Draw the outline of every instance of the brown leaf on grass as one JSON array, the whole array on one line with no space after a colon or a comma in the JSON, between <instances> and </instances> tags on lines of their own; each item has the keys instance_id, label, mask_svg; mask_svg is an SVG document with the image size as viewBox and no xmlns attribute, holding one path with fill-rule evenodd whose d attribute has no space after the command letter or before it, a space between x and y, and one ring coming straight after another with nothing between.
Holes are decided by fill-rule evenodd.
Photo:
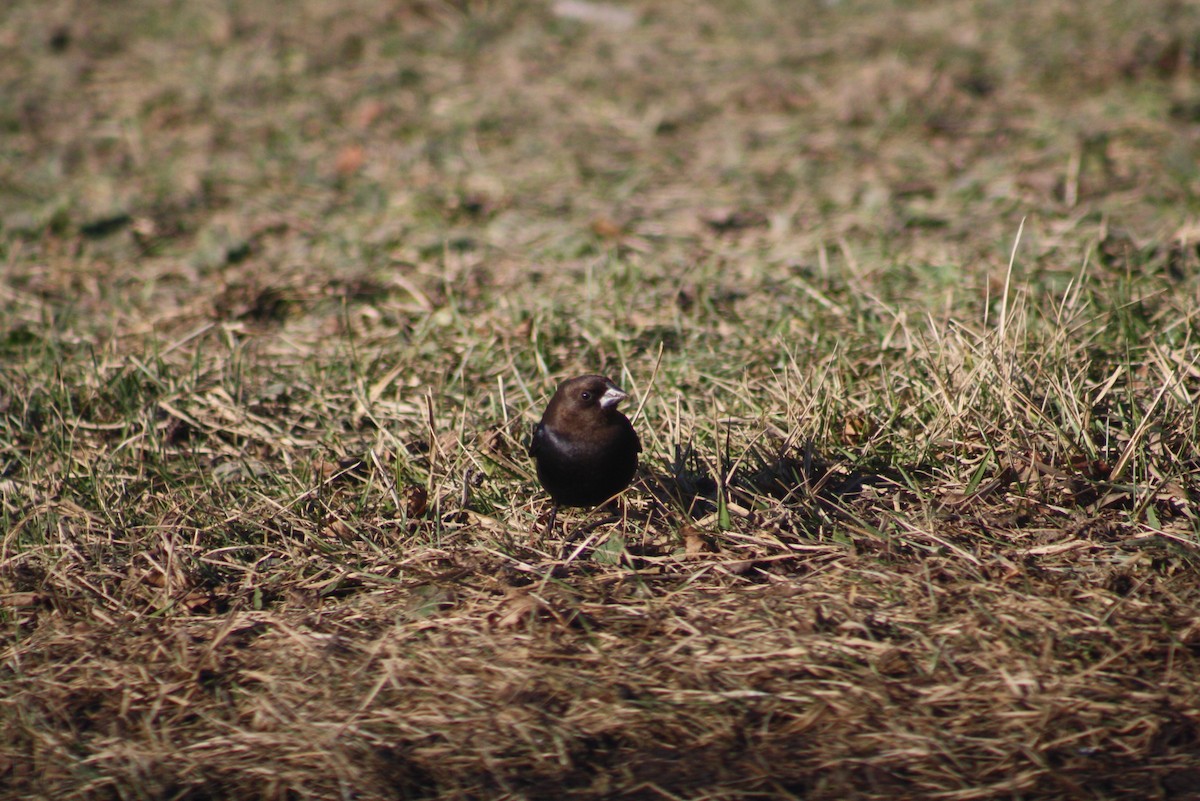
<instances>
[{"instance_id":1,"label":"brown leaf on grass","mask_svg":"<svg viewBox=\"0 0 1200 801\"><path fill-rule=\"evenodd\" d=\"M701 220L712 230L718 233L727 233L752 228L767 227L767 216L759 210L745 209L722 208L711 210L701 215Z\"/></svg>"},{"instance_id":2,"label":"brown leaf on grass","mask_svg":"<svg viewBox=\"0 0 1200 801\"><path fill-rule=\"evenodd\" d=\"M756 565L755 560L750 559L727 562L723 567L730 574L739 576L747 573Z\"/></svg>"},{"instance_id":3,"label":"brown leaf on grass","mask_svg":"<svg viewBox=\"0 0 1200 801\"><path fill-rule=\"evenodd\" d=\"M413 589L406 605L406 611L411 618L418 619L427 618L449 610L454 605L457 595L453 588L439 584L424 584Z\"/></svg>"},{"instance_id":4,"label":"brown leaf on grass","mask_svg":"<svg viewBox=\"0 0 1200 801\"><path fill-rule=\"evenodd\" d=\"M523 588L511 590L501 603L498 611L489 616L489 620L495 628L502 630L510 630L524 626L533 618L545 609L545 604L539 599Z\"/></svg>"},{"instance_id":5,"label":"brown leaf on grass","mask_svg":"<svg viewBox=\"0 0 1200 801\"><path fill-rule=\"evenodd\" d=\"M713 538L697 526L688 523L680 529L680 534L683 540L686 556L694 558L699 556L706 552L711 553L716 553L718 549Z\"/></svg>"},{"instance_id":6,"label":"brown leaf on grass","mask_svg":"<svg viewBox=\"0 0 1200 801\"><path fill-rule=\"evenodd\" d=\"M892 648L879 654L874 661L874 667L882 676L897 677L911 673L914 667L911 660L903 648Z\"/></svg>"},{"instance_id":7,"label":"brown leaf on grass","mask_svg":"<svg viewBox=\"0 0 1200 801\"><path fill-rule=\"evenodd\" d=\"M508 441L502 427L497 426L485 430L479 437L479 448L483 453L493 457L505 458L509 455Z\"/></svg>"},{"instance_id":8,"label":"brown leaf on grass","mask_svg":"<svg viewBox=\"0 0 1200 801\"><path fill-rule=\"evenodd\" d=\"M15 592L0 597L0 608L7 608L12 609L27 608L36 606L44 600L45 596L37 592Z\"/></svg>"},{"instance_id":9,"label":"brown leaf on grass","mask_svg":"<svg viewBox=\"0 0 1200 801\"><path fill-rule=\"evenodd\" d=\"M338 469L337 464L332 461L319 456L313 463L312 468L314 476L319 479L327 479L335 475Z\"/></svg>"},{"instance_id":10,"label":"brown leaf on grass","mask_svg":"<svg viewBox=\"0 0 1200 801\"><path fill-rule=\"evenodd\" d=\"M321 532L324 537L331 539L336 539L345 542L355 539L356 535L354 530L342 520L335 520L324 527Z\"/></svg>"},{"instance_id":11,"label":"brown leaf on grass","mask_svg":"<svg viewBox=\"0 0 1200 801\"><path fill-rule=\"evenodd\" d=\"M1073 455L1070 460L1071 467L1083 476L1091 479L1106 480L1112 472L1112 465L1104 459L1091 459L1083 455Z\"/></svg>"},{"instance_id":12,"label":"brown leaf on grass","mask_svg":"<svg viewBox=\"0 0 1200 801\"><path fill-rule=\"evenodd\" d=\"M356 173L360 170L365 162L366 155L363 147L358 144L351 144L342 148L337 154L334 161L334 169L339 177L347 177Z\"/></svg>"},{"instance_id":13,"label":"brown leaf on grass","mask_svg":"<svg viewBox=\"0 0 1200 801\"><path fill-rule=\"evenodd\" d=\"M336 484L355 478L360 478L366 474L366 463L359 457L344 457L334 460L319 455L314 462L312 467L314 479L321 481L332 481Z\"/></svg>"},{"instance_id":14,"label":"brown leaf on grass","mask_svg":"<svg viewBox=\"0 0 1200 801\"><path fill-rule=\"evenodd\" d=\"M974 492L968 493L957 491L950 491L943 496L942 501L946 506L956 506L965 504L969 502L986 499L1007 488L1019 478L1019 474L1010 466L1005 466L997 475L979 484Z\"/></svg>"},{"instance_id":15,"label":"brown leaf on grass","mask_svg":"<svg viewBox=\"0 0 1200 801\"><path fill-rule=\"evenodd\" d=\"M279 323L286 317L289 301L278 288L270 286L262 287L253 282L249 283L234 282L228 285L213 301L214 313L220 319L243 320L256 323Z\"/></svg>"},{"instance_id":16,"label":"brown leaf on grass","mask_svg":"<svg viewBox=\"0 0 1200 801\"><path fill-rule=\"evenodd\" d=\"M454 453L458 450L460 441L457 433L453 431L443 431L436 434L435 439L435 443L442 453L448 454Z\"/></svg>"},{"instance_id":17,"label":"brown leaf on grass","mask_svg":"<svg viewBox=\"0 0 1200 801\"><path fill-rule=\"evenodd\" d=\"M527 318L514 325L511 331L512 337L518 341L525 341L529 339L533 330L533 324L532 319Z\"/></svg>"},{"instance_id":18,"label":"brown leaf on grass","mask_svg":"<svg viewBox=\"0 0 1200 801\"><path fill-rule=\"evenodd\" d=\"M203 611L210 611L210 607L214 605L214 598L211 593L202 591L195 590L188 593L181 599L180 604L190 612L195 613L199 613Z\"/></svg>"},{"instance_id":19,"label":"brown leaf on grass","mask_svg":"<svg viewBox=\"0 0 1200 801\"><path fill-rule=\"evenodd\" d=\"M859 443L869 438L875 432L875 426L872 420L865 414L848 414L843 419L842 432L844 441L852 443Z\"/></svg>"},{"instance_id":20,"label":"brown leaf on grass","mask_svg":"<svg viewBox=\"0 0 1200 801\"><path fill-rule=\"evenodd\" d=\"M371 99L363 100L354 110L352 120L354 126L361 130L369 129L375 121L380 117L386 108L385 104L377 99Z\"/></svg>"},{"instance_id":21,"label":"brown leaf on grass","mask_svg":"<svg viewBox=\"0 0 1200 801\"><path fill-rule=\"evenodd\" d=\"M623 235L624 231L623 226L610 218L601 216L592 220L590 227L593 234L602 238L609 239L616 239Z\"/></svg>"},{"instance_id":22,"label":"brown leaf on grass","mask_svg":"<svg viewBox=\"0 0 1200 801\"><path fill-rule=\"evenodd\" d=\"M415 518L423 516L427 510L428 506L428 492L425 487L418 485L412 485L404 489L407 515L411 518Z\"/></svg>"}]
</instances>

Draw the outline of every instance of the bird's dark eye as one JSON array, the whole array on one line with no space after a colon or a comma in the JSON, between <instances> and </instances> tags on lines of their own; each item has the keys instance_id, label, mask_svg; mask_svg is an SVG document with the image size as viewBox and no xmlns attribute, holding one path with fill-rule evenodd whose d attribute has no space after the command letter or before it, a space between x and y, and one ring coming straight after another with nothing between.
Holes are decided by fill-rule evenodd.
<instances>
[{"instance_id":1,"label":"bird's dark eye","mask_svg":"<svg viewBox=\"0 0 1200 801\"><path fill-rule=\"evenodd\" d=\"M585 401L589 401L592 397L592 393L589 391L583 391L581 394L581 399Z\"/></svg>"}]
</instances>

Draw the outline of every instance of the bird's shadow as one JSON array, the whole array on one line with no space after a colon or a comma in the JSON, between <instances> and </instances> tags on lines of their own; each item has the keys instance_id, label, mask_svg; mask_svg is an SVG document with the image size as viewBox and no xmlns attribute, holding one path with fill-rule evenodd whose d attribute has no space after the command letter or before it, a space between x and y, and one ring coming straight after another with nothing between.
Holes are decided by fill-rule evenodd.
<instances>
[{"instance_id":1,"label":"bird's shadow","mask_svg":"<svg viewBox=\"0 0 1200 801\"><path fill-rule=\"evenodd\" d=\"M559 563L589 561L608 539L598 531L623 521L618 533L623 536L624 552L630 565L636 567L644 561L677 553L682 544L678 533L684 526L707 526L720 516L723 504L735 509L749 527L776 527L779 520L786 519L786 537L801 539L821 539L838 520L854 519L853 509L865 488L896 483L900 474L884 465L852 465L843 460L825 458L810 443L785 449L754 446L738 455L728 468L690 445L675 445L669 462L644 461L633 484L620 497L588 511L583 518L560 518L555 533L537 525L544 533L543 542L561 537L558 553ZM631 534L638 530L652 535L639 537Z\"/></svg>"},{"instance_id":2,"label":"bird's shadow","mask_svg":"<svg viewBox=\"0 0 1200 801\"><path fill-rule=\"evenodd\" d=\"M675 445L672 459L663 470L646 470L640 483L656 502L652 510L688 522L695 522L719 511L722 500L752 509L774 504L795 510L809 508L833 512L853 501L865 486L885 480L882 475L849 467L843 463L824 458L809 443L801 448L771 450L753 446L739 457L732 468L714 464L689 445Z\"/></svg>"}]
</instances>

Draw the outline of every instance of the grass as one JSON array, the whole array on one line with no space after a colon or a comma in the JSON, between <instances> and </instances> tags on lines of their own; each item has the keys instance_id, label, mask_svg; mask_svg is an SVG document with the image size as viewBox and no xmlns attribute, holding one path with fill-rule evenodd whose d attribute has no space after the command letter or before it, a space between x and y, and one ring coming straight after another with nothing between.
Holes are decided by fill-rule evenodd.
<instances>
[{"instance_id":1,"label":"grass","mask_svg":"<svg viewBox=\"0 0 1200 801\"><path fill-rule=\"evenodd\" d=\"M630 4L606 22L575 18L569 5L294 3L284 15L271 3L180 7L13 3L0 18L0 796L18 798L1012 798L1195 798L1200 776L1200 521L1196 76L1200 15L1181 4L1044 3L1034 9L984 2ZM524 450L529 429L559 379L593 370L614 376L639 404L644 470L617 510L566 515L574 539L539 534L547 506Z\"/></svg>"}]
</instances>

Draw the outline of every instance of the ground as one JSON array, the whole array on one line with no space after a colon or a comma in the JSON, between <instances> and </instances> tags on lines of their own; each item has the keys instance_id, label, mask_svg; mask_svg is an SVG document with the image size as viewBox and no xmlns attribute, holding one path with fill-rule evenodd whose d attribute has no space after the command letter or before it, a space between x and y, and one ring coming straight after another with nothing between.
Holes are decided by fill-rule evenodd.
<instances>
[{"instance_id":1,"label":"ground","mask_svg":"<svg viewBox=\"0 0 1200 801\"><path fill-rule=\"evenodd\" d=\"M704 799L1200 799L1200 9L1181 2L817 2L264 2L16 2L0 11L0 796L13 798ZM530 428L561 378L601 371L625 387L645 451L637 482L612 508L564 511L554 532L525 448Z\"/></svg>"}]
</instances>

